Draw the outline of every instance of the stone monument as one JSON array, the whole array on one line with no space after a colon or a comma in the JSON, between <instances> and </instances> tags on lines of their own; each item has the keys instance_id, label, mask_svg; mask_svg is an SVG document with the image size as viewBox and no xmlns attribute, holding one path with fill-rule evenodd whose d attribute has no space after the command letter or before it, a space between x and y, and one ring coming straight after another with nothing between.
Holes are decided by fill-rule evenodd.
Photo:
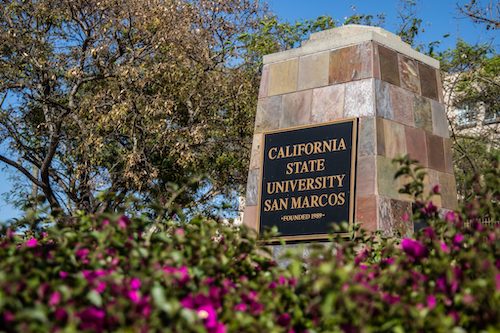
<instances>
[{"instance_id":1,"label":"stone monument","mask_svg":"<svg viewBox=\"0 0 500 333\"><path fill-rule=\"evenodd\" d=\"M262 190L266 191L266 180L263 176L265 140L272 133L337 123L352 123L351 131L346 137L353 133L350 149L354 155L352 180L355 186L346 192L352 194L352 219L370 231L381 230L388 235L398 232L404 235L413 232L413 224L401 220L404 213L411 214L411 198L397 192L402 182L393 178L398 167L391 162L393 158L407 154L425 167L428 175L426 182L427 190L434 184L440 184L442 194L433 198L433 202L439 207L446 209L457 209L456 185L453 171L449 133L443 100L438 61L414 50L397 36L381 28L355 25L349 25L312 34L301 47L265 56L259 93L247 187L243 224L261 231L261 224L272 224L278 221L261 221L261 213L271 205L262 201ZM337 155L331 154L324 157L325 162L308 162L312 170L336 165L337 161L329 162L329 158L335 159ZM277 156L277 148L268 147L265 154L271 158ZM337 181L337 186L346 185ZM293 224L302 221L287 221ZM285 167L292 169L289 162ZM328 188L322 192L328 194ZM286 136L278 140L286 140Z\"/></svg>"}]
</instances>

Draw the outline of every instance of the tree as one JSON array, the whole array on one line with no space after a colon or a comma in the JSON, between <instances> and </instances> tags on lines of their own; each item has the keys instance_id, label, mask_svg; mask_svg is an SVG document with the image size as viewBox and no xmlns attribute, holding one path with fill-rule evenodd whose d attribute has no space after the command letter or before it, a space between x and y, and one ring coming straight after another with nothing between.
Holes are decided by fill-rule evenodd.
<instances>
[{"instance_id":1,"label":"tree","mask_svg":"<svg viewBox=\"0 0 500 333\"><path fill-rule=\"evenodd\" d=\"M492 0L487 1L475 0L470 0L462 4L458 4L458 9L461 14L470 19L475 23L486 25L485 26L487 30L494 30L500 28L500 2Z\"/></svg>"},{"instance_id":2,"label":"tree","mask_svg":"<svg viewBox=\"0 0 500 333\"><path fill-rule=\"evenodd\" d=\"M20 1L0 0L0 143L9 144L9 151L0 155L0 161L17 170L40 190L53 212L66 214L76 210L95 212L119 207L131 192L142 198L163 200L170 183L188 184L179 200L189 201L201 189L210 194L229 191L246 178L247 154L252 128L258 73L241 60L245 51L238 38L243 32L254 30L263 11L251 0L134 1L88 0L67 1L63 0ZM209 182L192 182L193 176L208 175ZM100 200L97 194L105 190L109 195Z\"/></svg>"}]
</instances>

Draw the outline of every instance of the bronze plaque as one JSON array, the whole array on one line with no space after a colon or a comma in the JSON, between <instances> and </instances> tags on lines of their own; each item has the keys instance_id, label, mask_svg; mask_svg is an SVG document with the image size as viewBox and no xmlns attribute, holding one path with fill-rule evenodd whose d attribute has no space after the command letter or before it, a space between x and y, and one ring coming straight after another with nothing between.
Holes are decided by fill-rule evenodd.
<instances>
[{"instance_id":1,"label":"bronze plaque","mask_svg":"<svg viewBox=\"0 0 500 333\"><path fill-rule=\"evenodd\" d=\"M300 127L264 133L264 146L262 160L263 165L259 193L259 234L276 225L280 235L279 239L292 240L315 240L326 239L332 230L332 225L346 221L351 226L354 218L355 178L355 165L358 119L348 119L325 124Z\"/></svg>"}]
</instances>

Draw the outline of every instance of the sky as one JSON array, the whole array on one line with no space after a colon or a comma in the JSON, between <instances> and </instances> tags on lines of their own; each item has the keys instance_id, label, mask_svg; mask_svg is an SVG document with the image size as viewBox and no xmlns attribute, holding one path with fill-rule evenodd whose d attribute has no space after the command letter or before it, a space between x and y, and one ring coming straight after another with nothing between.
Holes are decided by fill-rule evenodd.
<instances>
[{"instance_id":1,"label":"sky","mask_svg":"<svg viewBox=\"0 0 500 333\"><path fill-rule=\"evenodd\" d=\"M399 0L348 0L344 1L340 0L268 0L269 7L280 19L291 22L306 19L313 19L322 15L328 15L342 22L345 18L355 14L374 14L385 13L386 19L383 28L390 31L395 32L400 22L398 16ZM483 26L474 24L468 19L461 17L457 9L457 0L417 0L417 16L423 19L423 27L425 31L417 38L417 43L425 44L437 40L441 41L441 50L453 47L458 39L463 39L469 43L492 43L493 37L498 36L498 32L487 32ZM4 200L5 193L11 191L14 185L11 180L12 173L10 168L6 168L0 163L0 222L20 216L20 212ZM498 53L498 43L493 45ZM450 34L449 38L442 38L446 34Z\"/></svg>"}]
</instances>

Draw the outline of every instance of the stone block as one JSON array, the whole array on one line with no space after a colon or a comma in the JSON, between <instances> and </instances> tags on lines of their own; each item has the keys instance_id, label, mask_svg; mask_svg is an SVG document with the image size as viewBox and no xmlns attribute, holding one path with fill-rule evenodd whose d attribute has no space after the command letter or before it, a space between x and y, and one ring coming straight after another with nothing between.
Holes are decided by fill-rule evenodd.
<instances>
[{"instance_id":1,"label":"stone block","mask_svg":"<svg viewBox=\"0 0 500 333\"><path fill-rule=\"evenodd\" d=\"M411 221L412 210L412 206L411 202L390 199L392 228L396 233L402 237L408 237L412 235L413 231L413 224ZM405 214L408 218L406 221L404 217Z\"/></svg>"},{"instance_id":2,"label":"stone block","mask_svg":"<svg viewBox=\"0 0 500 333\"><path fill-rule=\"evenodd\" d=\"M371 117L364 117L359 119L358 144L358 156L372 156L376 155L376 144L377 140L376 139L375 118Z\"/></svg>"},{"instance_id":3,"label":"stone block","mask_svg":"<svg viewBox=\"0 0 500 333\"><path fill-rule=\"evenodd\" d=\"M376 112L377 116L387 119L394 119L393 111L391 103L390 88L390 84L379 80L375 80L375 88L376 108Z\"/></svg>"},{"instance_id":4,"label":"stone block","mask_svg":"<svg viewBox=\"0 0 500 333\"><path fill-rule=\"evenodd\" d=\"M433 134L446 138L450 137L448 124L448 120L446 116L444 105L435 100L431 100L432 120L433 130Z\"/></svg>"},{"instance_id":5,"label":"stone block","mask_svg":"<svg viewBox=\"0 0 500 333\"><path fill-rule=\"evenodd\" d=\"M264 65L262 71L260 85L258 98L263 98L268 96L269 76L269 65Z\"/></svg>"},{"instance_id":6,"label":"stone block","mask_svg":"<svg viewBox=\"0 0 500 333\"><path fill-rule=\"evenodd\" d=\"M384 138L385 156L392 159L398 157L404 156L407 152L406 145L405 126L393 121L389 120L383 120L384 132Z\"/></svg>"},{"instance_id":7,"label":"stone block","mask_svg":"<svg viewBox=\"0 0 500 333\"><path fill-rule=\"evenodd\" d=\"M385 156L386 153L385 148L385 139L384 126L384 122L382 118L377 117L375 122L376 128L376 141L377 155Z\"/></svg>"},{"instance_id":8,"label":"stone block","mask_svg":"<svg viewBox=\"0 0 500 333\"><path fill-rule=\"evenodd\" d=\"M263 148L263 141L264 135L262 134L254 134L252 144L250 163L249 168L250 170L259 168L261 164L261 160Z\"/></svg>"},{"instance_id":9,"label":"stone block","mask_svg":"<svg viewBox=\"0 0 500 333\"><path fill-rule=\"evenodd\" d=\"M340 85L335 85L314 89L312 94L312 98L311 119L313 123L319 123L331 121L343 118L344 101L345 85L339 84Z\"/></svg>"},{"instance_id":10,"label":"stone block","mask_svg":"<svg viewBox=\"0 0 500 333\"><path fill-rule=\"evenodd\" d=\"M442 202L441 195L437 194L433 194L432 190L435 186L440 184L439 173L441 173L437 171L432 169L427 169L425 170L427 174L427 175L424 180L424 197L426 197L431 194L430 199L433 203L435 205L438 207L442 207Z\"/></svg>"},{"instance_id":11,"label":"stone block","mask_svg":"<svg viewBox=\"0 0 500 333\"><path fill-rule=\"evenodd\" d=\"M443 138L426 132L426 142L428 157L428 163L429 167L433 169L441 172L445 172L445 160L444 149Z\"/></svg>"},{"instance_id":12,"label":"stone block","mask_svg":"<svg viewBox=\"0 0 500 333\"><path fill-rule=\"evenodd\" d=\"M384 196L391 198L397 199L399 196L399 181L393 178L397 171L397 166L393 163L391 159L386 157L381 156L377 156L377 184L378 194Z\"/></svg>"},{"instance_id":13,"label":"stone block","mask_svg":"<svg viewBox=\"0 0 500 333\"><path fill-rule=\"evenodd\" d=\"M365 156L357 159L357 166L356 189L356 195L363 196L368 196L376 194L376 156Z\"/></svg>"},{"instance_id":14,"label":"stone block","mask_svg":"<svg viewBox=\"0 0 500 333\"><path fill-rule=\"evenodd\" d=\"M346 83L345 88L344 115L346 117L370 117L375 115L375 106L373 80L369 79L367 80L363 80Z\"/></svg>"},{"instance_id":15,"label":"stone block","mask_svg":"<svg viewBox=\"0 0 500 333\"><path fill-rule=\"evenodd\" d=\"M258 101L254 133L260 133L264 131L273 130L279 128L279 121L281 117L282 96L275 96L263 98Z\"/></svg>"},{"instance_id":16,"label":"stone block","mask_svg":"<svg viewBox=\"0 0 500 333\"><path fill-rule=\"evenodd\" d=\"M347 82L362 79L368 78L372 76L372 44L368 42L331 51L330 55L329 72L329 83L332 84Z\"/></svg>"},{"instance_id":17,"label":"stone block","mask_svg":"<svg viewBox=\"0 0 500 333\"><path fill-rule=\"evenodd\" d=\"M430 133L432 133L433 129L432 124L432 116L431 105L429 100L420 96L415 95L414 98L413 105L414 115L415 127L424 129Z\"/></svg>"},{"instance_id":18,"label":"stone block","mask_svg":"<svg viewBox=\"0 0 500 333\"><path fill-rule=\"evenodd\" d=\"M282 128L286 128L301 125L309 124L311 121L311 110L312 94L312 90L306 90L284 95L283 96L283 100L282 111L279 125L281 129Z\"/></svg>"},{"instance_id":19,"label":"stone block","mask_svg":"<svg viewBox=\"0 0 500 333\"><path fill-rule=\"evenodd\" d=\"M441 187L441 191L442 207L453 210L458 210L458 202L456 192L457 194L455 178L453 175L446 173L439 173L439 180Z\"/></svg>"},{"instance_id":20,"label":"stone block","mask_svg":"<svg viewBox=\"0 0 500 333\"><path fill-rule=\"evenodd\" d=\"M243 219L243 224L249 228L255 230L257 230L259 221L257 220L258 214L258 206L246 206L244 210Z\"/></svg>"},{"instance_id":21,"label":"stone block","mask_svg":"<svg viewBox=\"0 0 500 333\"><path fill-rule=\"evenodd\" d=\"M269 75L268 96L272 96L282 94L293 92L297 90L298 70L298 58L293 59L289 60L271 64L269 66Z\"/></svg>"},{"instance_id":22,"label":"stone block","mask_svg":"<svg viewBox=\"0 0 500 333\"><path fill-rule=\"evenodd\" d=\"M428 158L425 131L422 129L405 126L406 146L407 152L410 158L418 161L421 166L428 167Z\"/></svg>"},{"instance_id":23,"label":"stone block","mask_svg":"<svg viewBox=\"0 0 500 333\"><path fill-rule=\"evenodd\" d=\"M439 100L438 96L437 79L437 73L435 69L419 62L418 67L420 79L421 92L422 96L430 98L435 100Z\"/></svg>"},{"instance_id":24,"label":"stone block","mask_svg":"<svg viewBox=\"0 0 500 333\"><path fill-rule=\"evenodd\" d=\"M373 77L377 79L381 79L380 68L379 55L378 48L376 44L372 44L372 49L373 53L372 62L373 64L372 69L372 73Z\"/></svg>"},{"instance_id":25,"label":"stone block","mask_svg":"<svg viewBox=\"0 0 500 333\"><path fill-rule=\"evenodd\" d=\"M259 185L260 169L251 169L253 170L249 170L248 177L247 185L246 198L246 206L256 206L258 203L258 193Z\"/></svg>"},{"instance_id":26,"label":"stone block","mask_svg":"<svg viewBox=\"0 0 500 333\"><path fill-rule=\"evenodd\" d=\"M324 52L301 57L299 60L298 89L299 90L314 88L328 85L329 81L329 52Z\"/></svg>"},{"instance_id":27,"label":"stone block","mask_svg":"<svg viewBox=\"0 0 500 333\"><path fill-rule=\"evenodd\" d=\"M418 73L418 69L417 62L414 60L409 58L402 55L398 56L399 71L400 75L401 87L407 89L416 94L420 94L420 82Z\"/></svg>"},{"instance_id":28,"label":"stone block","mask_svg":"<svg viewBox=\"0 0 500 333\"><path fill-rule=\"evenodd\" d=\"M443 88L443 80L441 74L441 73L438 69L437 71L437 86L438 98L440 103L444 103Z\"/></svg>"},{"instance_id":29,"label":"stone block","mask_svg":"<svg viewBox=\"0 0 500 333\"><path fill-rule=\"evenodd\" d=\"M407 213L410 218L411 216L411 203L384 197L379 197L378 200L379 228L384 236L391 236L408 237L412 235L413 231L413 223L409 220L404 222L402 216Z\"/></svg>"},{"instance_id":30,"label":"stone block","mask_svg":"<svg viewBox=\"0 0 500 333\"><path fill-rule=\"evenodd\" d=\"M382 46L378 44L378 49L381 80L385 81L395 85L400 86L400 82L398 66L398 57L397 52Z\"/></svg>"},{"instance_id":31,"label":"stone block","mask_svg":"<svg viewBox=\"0 0 500 333\"><path fill-rule=\"evenodd\" d=\"M414 94L402 88L393 85L389 85L390 87L391 105L393 113L393 119L396 121L408 126L415 126L413 106L413 102Z\"/></svg>"},{"instance_id":32,"label":"stone block","mask_svg":"<svg viewBox=\"0 0 500 333\"><path fill-rule=\"evenodd\" d=\"M371 196L364 197L358 196L356 198L356 204L355 221L359 222L364 230L371 231L377 231L377 199L375 195Z\"/></svg>"},{"instance_id":33,"label":"stone block","mask_svg":"<svg viewBox=\"0 0 500 333\"><path fill-rule=\"evenodd\" d=\"M443 138L444 147L445 167L445 172L449 173L450 174L454 174L453 159L453 152L452 143L451 139L449 139L445 138L444 140Z\"/></svg>"}]
</instances>

